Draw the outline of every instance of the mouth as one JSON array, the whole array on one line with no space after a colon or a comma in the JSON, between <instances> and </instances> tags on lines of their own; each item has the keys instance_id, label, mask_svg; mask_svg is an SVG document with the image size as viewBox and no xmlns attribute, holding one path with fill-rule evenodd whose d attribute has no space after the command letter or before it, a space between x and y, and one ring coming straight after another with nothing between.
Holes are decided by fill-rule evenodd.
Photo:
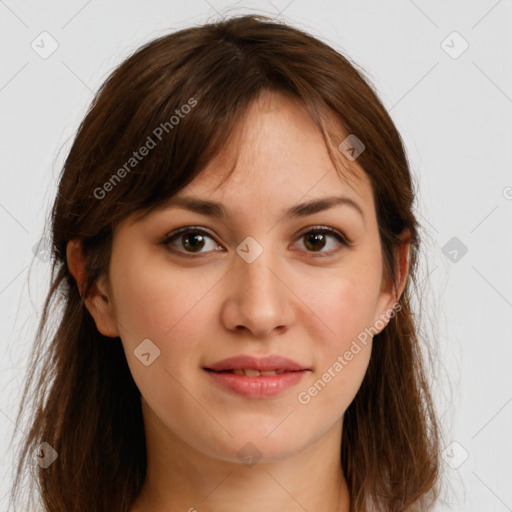
<instances>
[{"instance_id":1,"label":"mouth","mask_svg":"<svg viewBox=\"0 0 512 512\"><path fill-rule=\"evenodd\" d=\"M241 368L217 371L209 368L203 368L207 371L222 374L232 374L242 376L252 377L269 376L273 376L280 375L284 373L290 373L300 371L307 371L305 370L278 370L259 370L250 368L240 369Z\"/></svg>"},{"instance_id":2,"label":"mouth","mask_svg":"<svg viewBox=\"0 0 512 512\"><path fill-rule=\"evenodd\" d=\"M296 386L311 369L296 361L278 354L259 355L255 354L241 354L209 364L204 368L206 375L210 376L211 381L225 391L253 399L262 399L275 397Z\"/></svg>"},{"instance_id":3,"label":"mouth","mask_svg":"<svg viewBox=\"0 0 512 512\"><path fill-rule=\"evenodd\" d=\"M308 369L294 370L276 369L272 370L259 370L252 368L238 368L219 370L215 370L208 368L203 368L206 374L210 376L213 383L221 389L230 393L250 399L267 399L277 397L298 384L309 370Z\"/></svg>"},{"instance_id":4,"label":"mouth","mask_svg":"<svg viewBox=\"0 0 512 512\"><path fill-rule=\"evenodd\" d=\"M282 373L305 370L310 369L298 362L283 356L277 354L257 355L245 354L231 357L209 364L203 369L218 372L230 372L239 375L253 376L264 375L278 375ZM272 373L264 373L266 372L274 372Z\"/></svg>"}]
</instances>

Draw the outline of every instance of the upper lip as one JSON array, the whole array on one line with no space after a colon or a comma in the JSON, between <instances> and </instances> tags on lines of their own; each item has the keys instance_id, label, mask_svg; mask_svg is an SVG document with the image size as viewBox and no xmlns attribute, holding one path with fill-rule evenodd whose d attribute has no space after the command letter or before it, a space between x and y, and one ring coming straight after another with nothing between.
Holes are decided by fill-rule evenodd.
<instances>
[{"instance_id":1,"label":"upper lip","mask_svg":"<svg viewBox=\"0 0 512 512\"><path fill-rule=\"evenodd\" d=\"M290 359L277 355L259 356L241 355L224 359L208 366L204 368L217 371L240 369L252 369L262 371L276 370L293 371L299 371L308 369L299 363Z\"/></svg>"}]
</instances>

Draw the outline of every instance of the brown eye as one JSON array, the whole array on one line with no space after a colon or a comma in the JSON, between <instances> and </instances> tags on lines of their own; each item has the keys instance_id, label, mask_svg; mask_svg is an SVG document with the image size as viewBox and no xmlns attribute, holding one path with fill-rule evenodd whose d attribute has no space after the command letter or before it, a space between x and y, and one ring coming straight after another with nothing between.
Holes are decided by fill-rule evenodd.
<instances>
[{"instance_id":1,"label":"brown eye","mask_svg":"<svg viewBox=\"0 0 512 512\"><path fill-rule=\"evenodd\" d=\"M205 243L205 239L202 235L197 233L190 232L181 236L182 244L184 248L188 251L190 248L193 252L200 251L204 247Z\"/></svg>"},{"instance_id":2,"label":"brown eye","mask_svg":"<svg viewBox=\"0 0 512 512\"><path fill-rule=\"evenodd\" d=\"M300 239L303 239L307 252L328 253L336 250L336 245L348 245L348 244L344 237L336 231L329 228L317 228L309 231L301 235ZM335 243L333 249L324 251L325 246L329 246L329 238L337 240L337 244Z\"/></svg>"},{"instance_id":3,"label":"brown eye","mask_svg":"<svg viewBox=\"0 0 512 512\"><path fill-rule=\"evenodd\" d=\"M177 231L168 236L162 243L164 245L171 246L174 251L193 254L195 253L200 254L210 252L201 250L207 246L208 239L215 242L211 236L204 230L187 227ZM220 247L215 243L211 243L212 248Z\"/></svg>"},{"instance_id":4,"label":"brown eye","mask_svg":"<svg viewBox=\"0 0 512 512\"><path fill-rule=\"evenodd\" d=\"M166 237L160 244L167 246L175 252L185 256L197 254L206 254L216 249L222 250L222 246L218 245L211 235L202 229L188 226L177 230ZM338 231L325 227L311 229L299 236L299 240L303 240L305 251L309 253L317 253L322 256L327 256L332 253L337 251L338 246L350 246L349 242ZM210 248L207 247L210 242Z\"/></svg>"}]
</instances>

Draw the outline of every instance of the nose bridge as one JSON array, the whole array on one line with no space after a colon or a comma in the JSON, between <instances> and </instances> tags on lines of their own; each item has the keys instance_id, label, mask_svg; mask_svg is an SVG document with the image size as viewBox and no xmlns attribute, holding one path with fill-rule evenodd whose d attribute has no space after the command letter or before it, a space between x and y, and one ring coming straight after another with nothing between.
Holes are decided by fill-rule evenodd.
<instances>
[{"instance_id":1,"label":"nose bridge","mask_svg":"<svg viewBox=\"0 0 512 512\"><path fill-rule=\"evenodd\" d=\"M275 296L280 294L282 285L271 270L276 264L277 258L269 242L270 236L267 236L264 245L259 243L254 239L250 237L240 244L237 249L237 253L240 259L236 265L236 271L241 285L237 291L242 294L245 303L257 302L260 299L265 299L268 303L276 298Z\"/></svg>"},{"instance_id":2,"label":"nose bridge","mask_svg":"<svg viewBox=\"0 0 512 512\"><path fill-rule=\"evenodd\" d=\"M290 320L288 315L289 307L286 297L286 287L278 276L280 266L278 262L278 256L270 245L270 235L265 238L266 242L258 243L254 238L248 237L237 247L237 258L232 278L236 282L230 287L229 296L229 322L232 327L244 326L258 335L263 335L275 328L287 324Z\"/></svg>"}]
</instances>

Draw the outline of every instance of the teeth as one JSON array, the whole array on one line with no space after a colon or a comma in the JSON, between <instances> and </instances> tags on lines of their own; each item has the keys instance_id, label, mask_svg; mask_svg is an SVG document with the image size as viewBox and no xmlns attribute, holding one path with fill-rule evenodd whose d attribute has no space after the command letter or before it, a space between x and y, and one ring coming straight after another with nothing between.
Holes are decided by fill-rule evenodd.
<instances>
[{"instance_id":1,"label":"teeth","mask_svg":"<svg viewBox=\"0 0 512 512\"><path fill-rule=\"evenodd\" d=\"M272 376L281 374L285 372L284 370L280 370L276 371L276 370L261 371L253 369L235 369L231 371L233 374L242 376L257 377L261 375L268 376Z\"/></svg>"},{"instance_id":2,"label":"teeth","mask_svg":"<svg viewBox=\"0 0 512 512\"><path fill-rule=\"evenodd\" d=\"M245 369L241 371L247 376L252 377L256 377L261 375L260 371L252 369Z\"/></svg>"}]
</instances>

